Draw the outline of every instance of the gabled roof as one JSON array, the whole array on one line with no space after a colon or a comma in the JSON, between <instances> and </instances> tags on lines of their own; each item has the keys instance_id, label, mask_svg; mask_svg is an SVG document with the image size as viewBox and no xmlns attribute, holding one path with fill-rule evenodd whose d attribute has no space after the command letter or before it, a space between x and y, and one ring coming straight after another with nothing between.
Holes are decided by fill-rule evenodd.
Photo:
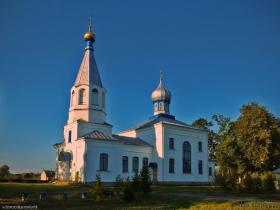
<instances>
[{"instance_id":1,"label":"gabled roof","mask_svg":"<svg viewBox=\"0 0 280 210\"><path fill-rule=\"evenodd\" d=\"M173 125L178 126L189 128L203 131L207 131L203 128L199 127L190 125L181 121L175 119L175 117L170 115L162 114L160 114L154 118L150 119L139 125L129 129L126 131L133 130L137 130L150 127L157 123L161 122L165 124ZM124 130L123 132L125 132Z\"/></svg>"},{"instance_id":2,"label":"gabled roof","mask_svg":"<svg viewBox=\"0 0 280 210\"><path fill-rule=\"evenodd\" d=\"M80 67L75 83L75 86L82 85L95 85L101 87L102 87L102 83L94 56L93 51L93 49L88 48L87 47L81 64Z\"/></svg>"},{"instance_id":3,"label":"gabled roof","mask_svg":"<svg viewBox=\"0 0 280 210\"><path fill-rule=\"evenodd\" d=\"M95 131L89 133L83 136L82 138L90 140L101 140L111 142L115 142L127 145L142 146L146 146L151 147L153 146L149 144L143 140L139 138L128 137L116 135L115 134L111 135L105 134L100 131L95 130Z\"/></svg>"}]
</instances>

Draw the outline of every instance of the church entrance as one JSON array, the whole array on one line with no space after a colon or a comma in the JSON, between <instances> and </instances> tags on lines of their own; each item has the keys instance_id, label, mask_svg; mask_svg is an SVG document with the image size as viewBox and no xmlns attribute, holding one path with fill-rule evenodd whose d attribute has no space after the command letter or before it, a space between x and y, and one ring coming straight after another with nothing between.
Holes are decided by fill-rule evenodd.
<instances>
[{"instance_id":1,"label":"church entrance","mask_svg":"<svg viewBox=\"0 0 280 210\"><path fill-rule=\"evenodd\" d=\"M70 152L65 152L61 151L59 154L58 159L57 178L62 180L66 180L70 179L71 175L71 164L72 156Z\"/></svg>"},{"instance_id":2,"label":"church entrance","mask_svg":"<svg viewBox=\"0 0 280 210\"><path fill-rule=\"evenodd\" d=\"M157 182L157 178L158 170L157 163L153 162L152 161L149 165L149 167L151 170L150 169L151 173L151 177L153 182Z\"/></svg>"}]
</instances>

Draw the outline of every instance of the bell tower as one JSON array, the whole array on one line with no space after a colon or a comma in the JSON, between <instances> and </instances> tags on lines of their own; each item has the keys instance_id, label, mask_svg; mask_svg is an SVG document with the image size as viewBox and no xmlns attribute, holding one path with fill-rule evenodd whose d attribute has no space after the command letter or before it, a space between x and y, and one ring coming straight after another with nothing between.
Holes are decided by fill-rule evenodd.
<instances>
[{"instance_id":1,"label":"bell tower","mask_svg":"<svg viewBox=\"0 0 280 210\"><path fill-rule=\"evenodd\" d=\"M81 63L77 77L73 86L70 93L71 94L70 103L69 113L68 124L80 119L87 122L102 124L106 121L106 110L105 105L106 89L103 87L93 52L94 52L93 44L95 41L95 35L92 29L91 20L90 22L88 30L84 35L84 37L86 44L84 56Z\"/></svg>"},{"instance_id":2,"label":"bell tower","mask_svg":"<svg viewBox=\"0 0 280 210\"><path fill-rule=\"evenodd\" d=\"M106 105L105 107L106 90L103 86L94 55L94 49L93 45L95 41L95 35L92 29L91 20L89 25L88 30L84 35L84 39L86 43L85 52L75 81L70 91L70 104L67 124L64 127L64 139L66 143L73 143L78 138L95 130L111 135L112 133L112 126L106 122Z\"/></svg>"}]
</instances>

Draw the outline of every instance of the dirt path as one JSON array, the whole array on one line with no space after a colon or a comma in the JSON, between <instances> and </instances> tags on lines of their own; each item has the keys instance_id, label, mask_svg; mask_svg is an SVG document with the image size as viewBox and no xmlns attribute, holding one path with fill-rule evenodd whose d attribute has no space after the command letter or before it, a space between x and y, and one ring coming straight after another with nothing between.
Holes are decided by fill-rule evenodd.
<instances>
[{"instance_id":1,"label":"dirt path","mask_svg":"<svg viewBox=\"0 0 280 210\"><path fill-rule=\"evenodd\" d=\"M225 193L224 195L220 194L215 194L211 195L210 193L196 192L189 192L165 193L155 192L155 194L168 195L178 196L182 196L192 198L197 198L205 200L225 201L252 201L250 200L259 201L277 201L279 202L280 200L276 198L268 199L270 198L260 198L256 196L252 195L248 196L239 195L241 196L228 194Z\"/></svg>"}]
</instances>

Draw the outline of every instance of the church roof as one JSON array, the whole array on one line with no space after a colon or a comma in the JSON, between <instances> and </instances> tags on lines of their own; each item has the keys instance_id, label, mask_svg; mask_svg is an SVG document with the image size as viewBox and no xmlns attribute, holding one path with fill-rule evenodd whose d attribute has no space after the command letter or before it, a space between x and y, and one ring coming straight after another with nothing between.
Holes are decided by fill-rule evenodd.
<instances>
[{"instance_id":1,"label":"church roof","mask_svg":"<svg viewBox=\"0 0 280 210\"><path fill-rule=\"evenodd\" d=\"M75 83L75 86L84 85L95 85L101 87L102 87L102 83L94 56L93 52L93 48L89 48L87 47L81 64L80 67Z\"/></svg>"},{"instance_id":2,"label":"church roof","mask_svg":"<svg viewBox=\"0 0 280 210\"><path fill-rule=\"evenodd\" d=\"M97 140L101 140L106 141L115 142L127 145L142 146L147 146L151 147L153 146L149 144L143 140L139 138L128 137L112 134L114 135L103 134L105 133L96 130L94 131L89 133L83 136L82 138L86 139Z\"/></svg>"},{"instance_id":3,"label":"church roof","mask_svg":"<svg viewBox=\"0 0 280 210\"><path fill-rule=\"evenodd\" d=\"M137 130L150 127L157 123L162 122L162 123L172 125L184 127L195 129L203 131L207 131L205 129L197 126L193 126L178 120L176 120L174 116L164 114L160 114L156 116L156 117L146 121L143 123L127 130ZM123 132L125 132L124 130Z\"/></svg>"}]
</instances>

